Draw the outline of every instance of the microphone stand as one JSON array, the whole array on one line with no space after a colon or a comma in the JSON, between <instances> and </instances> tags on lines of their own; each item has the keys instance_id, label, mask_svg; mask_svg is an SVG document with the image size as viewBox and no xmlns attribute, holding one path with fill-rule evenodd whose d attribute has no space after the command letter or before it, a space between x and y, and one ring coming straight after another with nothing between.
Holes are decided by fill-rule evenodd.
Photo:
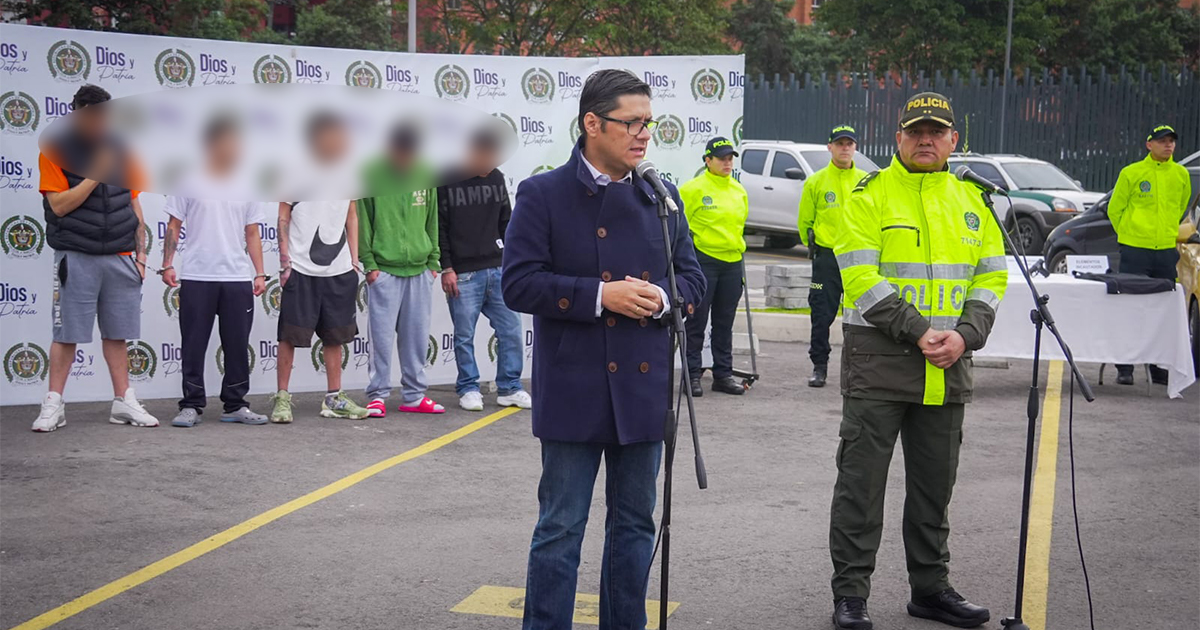
<instances>
[{"instance_id":1,"label":"microphone stand","mask_svg":"<svg viewBox=\"0 0 1200 630\"><path fill-rule=\"evenodd\" d=\"M663 489L663 507L660 532L662 551L661 564L659 624L660 630L667 629L672 489L673 465L679 421L679 410L674 390L675 356L677 351L681 364L680 395L686 398L695 458L696 475L700 489L707 489L707 476L699 442L698 431L686 354L686 331L683 318L684 303L678 289L674 265L674 254L668 221L670 212L662 195L658 195L657 205L665 247L668 286L670 290L671 310L669 314L672 342L668 357L667 408L665 419L665 459Z\"/></svg>"},{"instance_id":2,"label":"microphone stand","mask_svg":"<svg viewBox=\"0 0 1200 630\"><path fill-rule=\"evenodd\" d=\"M1037 291L1023 256L1019 256L1008 232L1003 228L988 191L981 190L982 199L996 221L1008 250L1013 252L1014 257L1033 298L1034 307L1030 312L1030 319L1035 328L1032 377L1027 404L1028 421L1024 472L1014 616L1001 619L1001 625L1009 630L1030 630L1021 618L1023 601L1033 466L1037 420L1040 410L1039 370L1040 366L1040 345L1043 327L1049 330L1056 340L1063 353L1086 400L1091 403L1095 398L1091 388L1081 373L1067 344L1063 339L1047 306L1050 297ZM997 188L996 193L1008 197L1005 191Z\"/></svg>"}]
</instances>

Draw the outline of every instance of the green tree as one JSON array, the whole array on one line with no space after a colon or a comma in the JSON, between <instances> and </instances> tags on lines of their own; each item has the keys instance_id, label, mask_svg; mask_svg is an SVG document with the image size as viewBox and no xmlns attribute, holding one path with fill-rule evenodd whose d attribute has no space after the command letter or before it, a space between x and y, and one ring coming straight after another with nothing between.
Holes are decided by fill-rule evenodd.
<instances>
[{"instance_id":1,"label":"green tree","mask_svg":"<svg viewBox=\"0 0 1200 630\"><path fill-rule=\"evenodd\" d=\"M257 31L274 32L262 28L269 20L270 5L263 0L179 0L172 6L172 20L168 27L166 34L177 36L236 41L244 41L253 33Z\"/></svg>"},{"instance_id":2,"label":"green tree","mask_svg":"<svg viewBox=\"0 0 1200 630\"><path fill-rule=\"evenodd\" d=\"M397 15L389 4L382 4L376 0L329 0L319 5L308 3L297 7L296 44L310 46L375 50L400 50L403 44L393 35L398 22Z\"/></svg>"},{"instance_id":3,"label":"green tree","mask_svg":"<svg viewBox=\"0 0 1200 630\"><path fill-rule=\"evenodd\" d=\"M1074 67L1084 66L1116 68L1121 65L1131 66L1187 63L1195 68L1200 50L1200 6L1190 10L1182 8L1176 0L1064 0L1052 9L1052 17L1062 24L1062 36L1047 50L1046 61L1048 65Z\"/></svg>"},{"instance_id":4,"label":"green tree","mask_svg":"<svg viewBox=\"0 0 1200 630\"><path fill-rule=\"evenodd\" d=\"M727 33L738 45L746 57L746 72L751 76L765 75L769 78L778 73L782 78L792 74L832 72L855 69L862 65L861 56L854 53L857 40L836 38L822 27L798 25L788 14L794 3L777 0L750 0L733 5Z\"/></svg>"},{"instance_id":5,"label":"green tree","mask_svg":"<svg viewBox=\"0 0 1200 630\"><path fill-rule=\"evenodd\" d=\"M721 0L608 0L598 12L584 49L588 53L603 56L678 55L687 54L728 54L731 50L724 31L731 17Z\"/></svg>"}]
</instances>

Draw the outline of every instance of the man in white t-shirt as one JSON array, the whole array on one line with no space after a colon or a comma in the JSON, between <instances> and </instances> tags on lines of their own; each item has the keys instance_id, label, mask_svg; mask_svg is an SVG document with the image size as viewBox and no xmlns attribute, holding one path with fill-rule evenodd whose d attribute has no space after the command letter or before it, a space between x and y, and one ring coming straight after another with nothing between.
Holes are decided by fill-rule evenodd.
<instances>
[{"instance_id":1,"label":"man in white t-shirt","mask_svg":"<svg viewBox=\"0 0 1200 630\"><path fill-rule=\"evenodd\" d=\"M170 217L164 246L162 278L168 286L178 287L182 354L183 397L172 426L191 427L199 422L207 400L204 379L206 359L214 321L219 319L219 335L224 361L224 372L220 397L223 404L221 421L257 425L267 423L266 416L251 411L245 397L249 389L249 338L253 321L254 298L264 292L267 277L264 273L259 223L264 220L261 203L221 201L174 196L168 198L165 210ZM207 172L200 178L216 182L230 174L235 167L239 149L238 129L230 119L217 119L206 128ZM180 254L178 271L173 264L176 252Z\"/></svg>"}]
</instances>

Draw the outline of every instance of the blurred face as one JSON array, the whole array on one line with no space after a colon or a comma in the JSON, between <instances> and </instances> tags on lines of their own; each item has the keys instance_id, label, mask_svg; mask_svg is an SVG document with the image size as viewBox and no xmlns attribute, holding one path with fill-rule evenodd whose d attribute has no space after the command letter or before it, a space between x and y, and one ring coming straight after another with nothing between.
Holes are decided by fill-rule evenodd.
<instances>
[{"instance_id":1,"label":"blurred face","mask_svg":"<svg viewBox=\"0 0 1200 630\"><path fill-rule=\"evenodd\" d=\"M72 117L76 131L88 139L97 139L104 135L107 128L107 119L102 104L81 107Z\"/></svg>"},{"instance_id":2,"label":"blurred face","mask_svg":"<svg viewBox=\"0 0 1200 630\"><path fill-rule=\"evenodd\" d=\"M332 163L341 159L346 154L348 141L344 127L336 124L330 124L323 127L316 132L312 139L312 146L313 152L318 161L322 163Z\"/></svg>"},{"instance_id":3,"label":"blurred face","mask_svg":"<svg viewBox=\"0 0 1200 630\"><path fill-rule=\"evenodd\" d=\"M480 177L484 177L491 173L495 168L497 164L497 154L495 148L480 146L475 146L471 151L467 167L470 172Z\"/></svg>"},{"instance_id":4,"label":"blurred face","mask_svg":"<svg viewBox=\"0 0 1200 630\"><path fill-rule=\"evenodd\" d=\"M727 177L731 175L733 168L734 156L731 154L721 157L709 157L705 158L706 165L709 171L715 175Z\"/></svg>"},{"instance_id":5,"label":"blurred face","mask_svg":"<svg viewBox=\"0 0 1200 630\"><path fill-rule=\"evenodd\" d=\"M589 160L599 169L610 174L617 173L623 174L633 170L645 157L647 146L651 138L651 132L646 128L633 136L625 123L606 121L592 112L585 114L584 129L587 136L585 149ZM606 115L610 118L623 121L639 121L648 122L653 120L649 96L628 94L619 97L617 108Z\"/></svg>"},{"instance_id":6,"label":"blurred face","mask_svg":"<svg viewBox=\"0 0 1200 630\"><path fill-rule=\"evenodd\" d=\"M228 129L208 142L208 159L210 171L219 174L225 174L231 171L236 165L240 152L240 141L236 132Z\"/></svg>"},{"instance_id":7,"label":"blurred face","mask_svg":"<svg viewBox=\"0 0 1200 630\"><path fill-rule=\"evenodd\" d=\"M899 130L896 135L899 159L913 172L932 172L942 170L957 144L959 134L951 128L929 120L924 120L915 123L904 129Z\"/></svg>"},{"instance_id":8,"label":"blurred face","mask_svg":"<svg viewBox=\"0 0 1200 630\"><path fill-rule=\"evenodd\" d=\"M1174 136L1167 136L1146 142L1146 146L1153 158L1158 161L1165 161L1171 158L1175 150L1176 142Z\"/></svg>"},{"instance_id":9,"label":"blurred face","mask_svg":"<svg viewBox=\"0 0 1200 630\"><path fill-rule=\"evenodd\" d=\"M857 147L855 142L848 138L841 138L827 145L827 147L831 154L831 160L839 169L848 169L852 167L854 155Z\"/></svg>"}]
</instances>

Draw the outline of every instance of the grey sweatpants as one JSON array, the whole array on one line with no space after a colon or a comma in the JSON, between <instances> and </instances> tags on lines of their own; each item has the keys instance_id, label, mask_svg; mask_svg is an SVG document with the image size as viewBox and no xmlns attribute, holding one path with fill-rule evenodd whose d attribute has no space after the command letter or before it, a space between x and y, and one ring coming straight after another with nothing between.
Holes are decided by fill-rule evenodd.
<instances>
[{"instance_id":1,"label":"grey sweatpants","mask_svg":"<svg viewBox=\"0 0 1200 630\"><path fill-rule=\"evenodd\" d=\"M429 341L433 280L431 273L427 271L416 276L398 277L381 271L374 283L368 286L368 303L370 347L369 382L366 392L368 400L388 398L391 392L391 364L393 343L397 349L401 371L401 389L403 405L416 405L424 398L427 386L425 370Z\"/></svg>"}]
</instances>

